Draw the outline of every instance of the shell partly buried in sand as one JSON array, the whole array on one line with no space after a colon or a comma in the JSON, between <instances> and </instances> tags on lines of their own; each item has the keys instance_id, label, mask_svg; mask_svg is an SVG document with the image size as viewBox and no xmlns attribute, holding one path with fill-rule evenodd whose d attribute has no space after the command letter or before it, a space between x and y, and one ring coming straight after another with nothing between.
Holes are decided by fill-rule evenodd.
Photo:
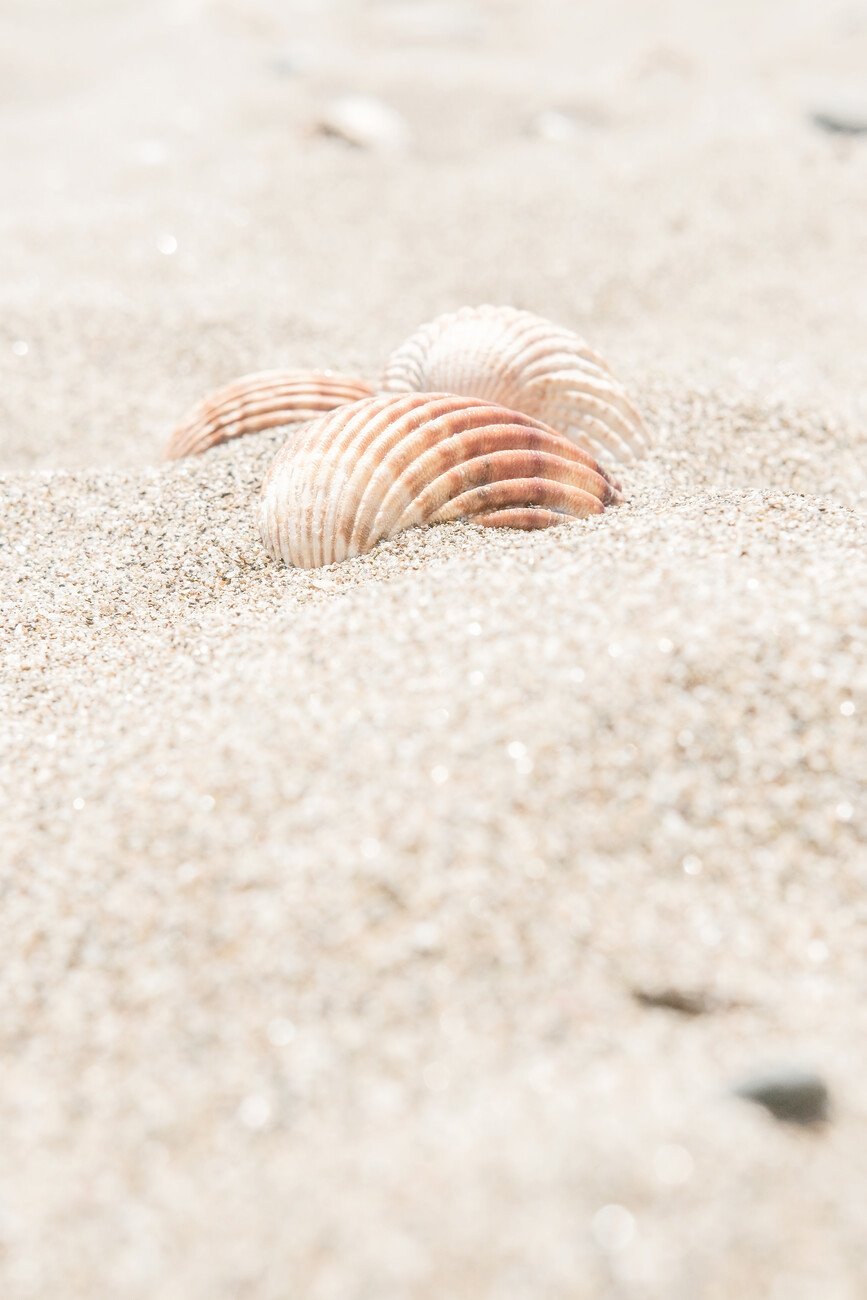
<instances>
[{"instance_id":1,"label":"shell partly buried in sand","mask_svg":"<svg viewBox=\"0 0 867 1300\"><path fill-rule=\"evenodd\" d=\"M414 526L461 520L489 526L540 528L597 513L620 498L618 488L591 455L531 416L481 401L439 393L380 395L333 411L301 431L278 454L264 483L260 507L260 532L268 553L293 566L310 568L366 553L380 541Z\"/></svg>"},{"instance_id":2,"label":"shell partly buried in sand","mask_svg":"<svg viewBox=\"0 0 867 1300\"><path fill-rule=\"evenodd\" d=\"M449 392L491 401L537 418L595 455L627 462L645 453L649 444L641 415L600 356L575 334L531 313L509 307L481 306L444 314L420 328L393 353L386 366L382 386L387 392Z\"/></svg>"},{"instance_id":3,"label":"shell partly buried in sand","mask_svg":"<svg viewBox=\"0 0 867 1300\"><path fill-rule=\"evenodd\" d=\"M175 459L199 453L219 444L244 435L288 424L311 420L338 407L370 396L375 388L364 380L327 370L308 371L275 369L245 376L215 391L195 406L171 435L166 450L166 458Z\"/></svg>"}]
</instances>

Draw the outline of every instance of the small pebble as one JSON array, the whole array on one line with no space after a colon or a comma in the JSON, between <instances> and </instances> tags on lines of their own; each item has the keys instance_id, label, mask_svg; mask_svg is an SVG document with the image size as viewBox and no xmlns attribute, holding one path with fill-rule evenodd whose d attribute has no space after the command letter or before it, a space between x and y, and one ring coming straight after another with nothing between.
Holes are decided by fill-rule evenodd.
<instances>
[{"instance_id":1,"label":"small pebble","mask_svg":"<svg viewBox=\"0 0 867 1300\"><path fill-rule=\"evenodd\" d=\"M824 109L813 112L812 117L813 124L823 130L832 134L856 136L867 134L867 105L861 110L856 111L851 109Z\"/></svg>"},{"instance_id":2,"label":"small pebble","mask_svg":"<svg viewBox=\"0 0 867 1300\"><path fill-rule=\"evenodd\" d=\"M577 125L574 119L569 115L561 111L551 109L538 114L531 123L531 133L542 139L557 143L567 142L575 138L578 132Z\"/></svg>"},{"instance_id":3,"label":"small pebble","mask_svg":"<svg viewBox=\"0 0 867 1300\"><path fill-rule=\"evenodd\" d=\"M811 1071L784 1067L763 1074L748 1077L733 1088L734 1095L761 1105L779 1120L805 1126L820 1123L828 1118L830 1105L830 1095L827 1085L819 1075Z\"/></svg>"},{"instance_id":4,"label":"small pebble","mask_svg":"<svg viewBox=\"0 0 867 1300\"><path fill-rule=\"evenodd\" d=\"M362 95L343 96L332 102L317 125L321 133L337 137L356 147L375 151L396 153L405 151L410 143L410 132L405 120L397 111L378 99Z\"/></svg>"},{"instance_id":5,"label":"small pebble","mask_svg":"<svg viewBox=\"0 0 867 1300\"><path fill-rule=\"evenodd\" d=\"M633 998L643 1006L671 1010L683 1015L692 1017L706 1014L717 1008L718 1004L712 996L700 990L679 989L674 987L655 988L633 988Z\"/></svg>"}]
</instances>

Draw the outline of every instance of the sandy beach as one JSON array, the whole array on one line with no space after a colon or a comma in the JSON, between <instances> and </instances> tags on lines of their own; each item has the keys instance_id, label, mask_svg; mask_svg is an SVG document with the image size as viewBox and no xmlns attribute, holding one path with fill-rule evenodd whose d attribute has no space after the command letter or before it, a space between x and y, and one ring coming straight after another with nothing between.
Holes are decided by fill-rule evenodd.
<instances>
[{"instance_id":1,"label":"sandy beach","mask_svg":"<svg viewBox=\"0 0 867 1300\"><path fill-rule=\"evenodd\" d=\"M510 0L142 0L0 0L0 637L0 1295L5 1300L809 1300L861 1300L867 1291L867 812L867 386L867 138L816 123L867 119L867 3ZM257 491L286 431L266 432L172 464L162 460L168 431L189 405L225 380L270 365L327 366L376 378L392 347L436 313L481 302L516 304L577 330L604 354L643 411L655 448L621 474L626 502L597 518L530 535L457 524L408 532L357 559L319 570L292 570L267 558L255 527ZM763 1071L811 1071L828 1086L828 1121L786 1124L734 1090ZM406 123L402 148L353 147L321 129L335 99L373 94Z\"/></svg>"}]
</instances>

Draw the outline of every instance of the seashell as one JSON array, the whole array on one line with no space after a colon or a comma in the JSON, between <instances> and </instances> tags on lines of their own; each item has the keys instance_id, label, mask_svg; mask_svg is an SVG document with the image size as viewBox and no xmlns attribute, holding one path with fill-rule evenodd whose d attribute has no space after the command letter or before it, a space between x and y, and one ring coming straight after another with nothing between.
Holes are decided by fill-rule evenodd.
<instances>
[{"instance_id":1,"label":"seashell","mask_svg":"<svg viewBox=\"0 0 867 1300\"><path fill-rule=\"evenodd\" d=\"M297 567L315 567L363 554L381 540L418 525L463 520L494 527L541 528L603 511L605 505L620 500L619 489L589 454L533 417L484 402L450 394L383 394L340 408L311 424L279 452L263 485L259 521L262 540L271 555Z\"/></svg>"},{"instance_id":2,"label":"seashell","mask_svg":"<svg viewBox=\"0 0 867 1300\"><path fill-rule=\"evenodd\" d=\"M565 112L554 109L548 109L536 115L530 124L531 133L542 139L556 143L561 143L573 140L578 134L577 124L574 118Z\"/></svg>"},{"instance_id":3,"label":"seashell","mask_svg":"<svg viewBox=\"0 0 867 1300\"><path fill-rule=\"evenodd\" d=\"M355 94L341 97L332 102L318 123L318 129L321 133L337 137L354 147L386 153L403 153L411 143L410 131L404 119L397 111L381 100L365 95Z\"/></svg>"},{"instance_id":4,"label":"seashell","mask_svg":"<svg viewBox=\"0 0 867 1300\"><path fill-rule=\"evenodd\" d=\"M481 306L444 314L419 329L393 353L386 366L382 386L387 392L445 391L491 401L536 417L593 454L629 461L647 451L648 440L640 414L600 356L575 334L531 313L509 307Z\"/></svg>"},{"instance_id":5,"label":"seashell","mask_svg":"<svg viewBox=\"0 0 867 1300\"><path fill-rule=\"evenodd\" d=\"M251 433L287 424L310 420L341 405L355 402L374 393L374 387L363 380L329 371L304 371L276 369L245 376L217 390L196 405L171 435L166 450L166 458L175 459L202 452L221 443Z\"/></svg>"}]
</instances>

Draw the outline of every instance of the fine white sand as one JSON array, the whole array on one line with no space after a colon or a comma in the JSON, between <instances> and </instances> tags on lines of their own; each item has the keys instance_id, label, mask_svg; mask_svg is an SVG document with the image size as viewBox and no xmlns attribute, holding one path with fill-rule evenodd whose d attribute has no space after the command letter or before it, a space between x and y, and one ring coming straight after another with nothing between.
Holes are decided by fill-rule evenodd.
<instances>
[{"instance_id":1,"label":"fine white sand","mask_svg":"<svg viewBox=\"0 0 867 1300\"><path fill-rule=\"evenodd\" d=\"M732 1300L861 1300L867 1288L867 1015L865 1005L867 690L867 140L823 133L810 113L858 100L867 53L865 3L518 2L182 0L0 0L0 460L3 670L0 685L0 1295L5 1300ZM456 526L413 532L332 570L291 571L266 559L254 527L257 486L285 433L240 440L187 463L160 462L168 428L207 389L255 367L317 364L375 376L390 349L432 313L480 301L514 302L583 332L608 358L646 414L655 453L622 475L628 503L597 519L530 536ZM813 1130L783 1125L730 1090L764 1066L814 1068L832 1091L831 1121ZM412 139L403 153L352 148L315 130L333 98L374 93L404 117ZM669 990L695 998L700 1015L644 1005L635 995Z\"/></svg>"}]
</instances>

